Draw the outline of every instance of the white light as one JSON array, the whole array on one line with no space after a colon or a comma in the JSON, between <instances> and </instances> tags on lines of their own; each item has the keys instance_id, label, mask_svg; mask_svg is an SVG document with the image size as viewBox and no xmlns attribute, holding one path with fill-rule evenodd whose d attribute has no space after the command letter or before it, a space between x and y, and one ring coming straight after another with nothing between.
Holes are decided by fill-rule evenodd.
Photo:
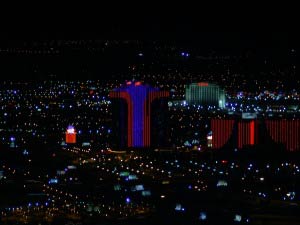
<instances>
[{"instance_id":1,"label":"white light","mask_svg":"<svg viewBox=\"0 0 300 225\"><path fill-rule=\"evenodd\" d=\"M242 218L241 215L236 214L234 220L236 222L241 222Z\"/></svg>"},{"instance_id":2,"label":"white light","mask_svg":"<svg viewBox=\"0 0 300 225\"><path fill-rule=\"evenodd\" d=\"M67 132L71 134L71 133L75 133L75 130L73 129L68 129Z\"/></svg>"},{"instance_id":3,"label":"white light","mask_svg":"<svg viewBox=\"0 0 300 225\"><path fill-rule=\"evenodd\" d=\"M182 208L181 204L176 204L175 210L177 211L181 211L182 209Z\"/></svg>"},{"instance_id":4,"label":"white light","mask_svg":"<svg viewBox=\"0 0 300 225\"><path fill-rule=\"evenodd\" d=\"M217 187L224 186L222 187L226 186L224 187L228 186L228 185L227 181L223 180L220 180L219 182L218 180Z\"/></svg>"}]
</instances>

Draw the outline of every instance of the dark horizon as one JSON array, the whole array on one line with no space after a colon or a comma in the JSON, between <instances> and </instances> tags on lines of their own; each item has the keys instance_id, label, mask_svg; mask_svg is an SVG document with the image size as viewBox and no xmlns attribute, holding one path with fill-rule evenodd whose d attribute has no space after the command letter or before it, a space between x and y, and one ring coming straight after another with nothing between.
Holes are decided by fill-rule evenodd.
<instances>
[{"instance_id":1,"label":"dark horizon","mask_svg":"<svg viewBox=\"0 0 300 225\"><path fill-rule=\"evenodd\" d=\"M171 27L160 25L130 27L126 28L117 26L108 26L85 30L86 29L70 30L54 30L26 32L22 29L18 29L11 32L2 32L0 39L0 46L17 44L25 42L29 43L35 41L80 40L125 40L148 41L161 41L174 43L175 42L190 44L196 46L206 46L213 49L215 47L225 48L229 47L238 48L256 47L269 48L295 48L296 46L297 35L295 31L270 31L266 30L244 31L211 31L203 30L199 27L189 26L184 24Z\"/></svg>"},{"instance_id":2,"label":"dark horizon","mask_svg":"<svg viewBox=\"0 0 300 225\"><path fill-rule=\"evenodd\" d=\"M295 36L294 32L271 32L267 31L245 32L217 32L201 31L200 28L183 23L176 26L169 27L165 24L147 26L143 27L133 27L107 26L100 31L87 31L83 32L73 30L61 31L40 31L25 33L19 30L2 34L0 41L0 67L1 79L19 79L21 74L21 79L50 79L49 74L42 71L38 74L39 68L46 67L46 70L57 74L56 79L81 79L85 77L89 79L98 79L102 77L131 72L127 68L133 65L149 65L156 60L157 54L164 58L160 63L170 63L183 51L188 51L192 54L188 61L195 60L191 66L183 62L183 68L200 73L207 72L195 67L206 63L195 59L202 56L231 57L246 57L248 66L261 71L265 60L272 64L276 64L284 69L291 63L295 63L296 53ZM145 50L146 57L138 59L137 54ZM103 45L107 40L109 44L108 49ZM147 70L143 69L138 72L147 74ZM28 74L24 74L24 67ZM128 44L127 40L133 42Z\"/></svg>"}]
</instances>

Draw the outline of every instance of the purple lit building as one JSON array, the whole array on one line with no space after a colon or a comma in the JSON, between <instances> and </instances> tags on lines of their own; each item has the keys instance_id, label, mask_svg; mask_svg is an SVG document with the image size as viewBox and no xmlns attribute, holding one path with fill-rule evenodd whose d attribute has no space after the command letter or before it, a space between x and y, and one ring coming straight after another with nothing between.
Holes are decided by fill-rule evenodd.
<instances>
[{"instance_id":1,"label":"purple lit building","mask_svg":"<svg viewBox=\"0 0 300 225\"><path fill-rule=\"evenodd\" d=\"M119 88L117 88L110 92L109 97L113 99L118 99L127 105L120 108L121 114L120 120L126 120L126 125L127 129L120 130L125 132L121 135L123 138L123 140L126 135L127 137L126 143L122 143L128 147L150 147L151 143L151 110L153 101L157 99L164 98L169 96L169 92L165 91L161 91L157 88L154 88L148 85L145 85L140 82L128 82ZM126 119L125 114L128 114ZM124 113L125 109L127 113Z\"/></svg>"}]
</instances>

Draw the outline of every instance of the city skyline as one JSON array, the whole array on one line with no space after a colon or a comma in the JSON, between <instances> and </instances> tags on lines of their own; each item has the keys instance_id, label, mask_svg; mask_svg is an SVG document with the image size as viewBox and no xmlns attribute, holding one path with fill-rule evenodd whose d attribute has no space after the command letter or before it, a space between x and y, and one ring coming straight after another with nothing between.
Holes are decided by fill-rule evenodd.
<instances>
[{"instance_id":1,"label":"city skyline","mask_svg":"<svg viewBox=\"0 0 300 225\"><path fill-rule=\"evenodd\" d=\"M178 21L177 27L156 21L138 29L135 23L122 27L109 24L98 32L85 32L79 37L71 31L59 32L35 32L5 41L12 33L0 40L0 224L90 225L147 224L165 225L198 224L273 224L281 221L285 224L299 224L300 200L300 81L296 67L296 49L290 32L205 32L191 24Z\"/></svg>"}]
</instances>

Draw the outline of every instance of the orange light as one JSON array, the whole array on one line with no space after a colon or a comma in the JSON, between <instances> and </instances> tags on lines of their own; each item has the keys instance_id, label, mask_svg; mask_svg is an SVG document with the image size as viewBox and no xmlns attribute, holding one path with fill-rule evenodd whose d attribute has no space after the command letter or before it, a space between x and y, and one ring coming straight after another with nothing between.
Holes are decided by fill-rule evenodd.
<instances>
[{"instance_id":1,"label":"orange light","mask_svg":"<svg viewBox=\"0 0 300 225\"><path fill-rule=\"evenodd\" d=\"M208 86L208 83L206 82L200 82L199 81L198 86Z\"/></svg>"},{"instance_id":2,"label":"orange light","mask_svg":"<svg viewBox=\"0 0 300 225\"><path fill-rule=\"evenodd\" d=\"M76 133L66 133L66 143L71 144L77 143L76 142Z\"/></svg>"}]
</instances>

